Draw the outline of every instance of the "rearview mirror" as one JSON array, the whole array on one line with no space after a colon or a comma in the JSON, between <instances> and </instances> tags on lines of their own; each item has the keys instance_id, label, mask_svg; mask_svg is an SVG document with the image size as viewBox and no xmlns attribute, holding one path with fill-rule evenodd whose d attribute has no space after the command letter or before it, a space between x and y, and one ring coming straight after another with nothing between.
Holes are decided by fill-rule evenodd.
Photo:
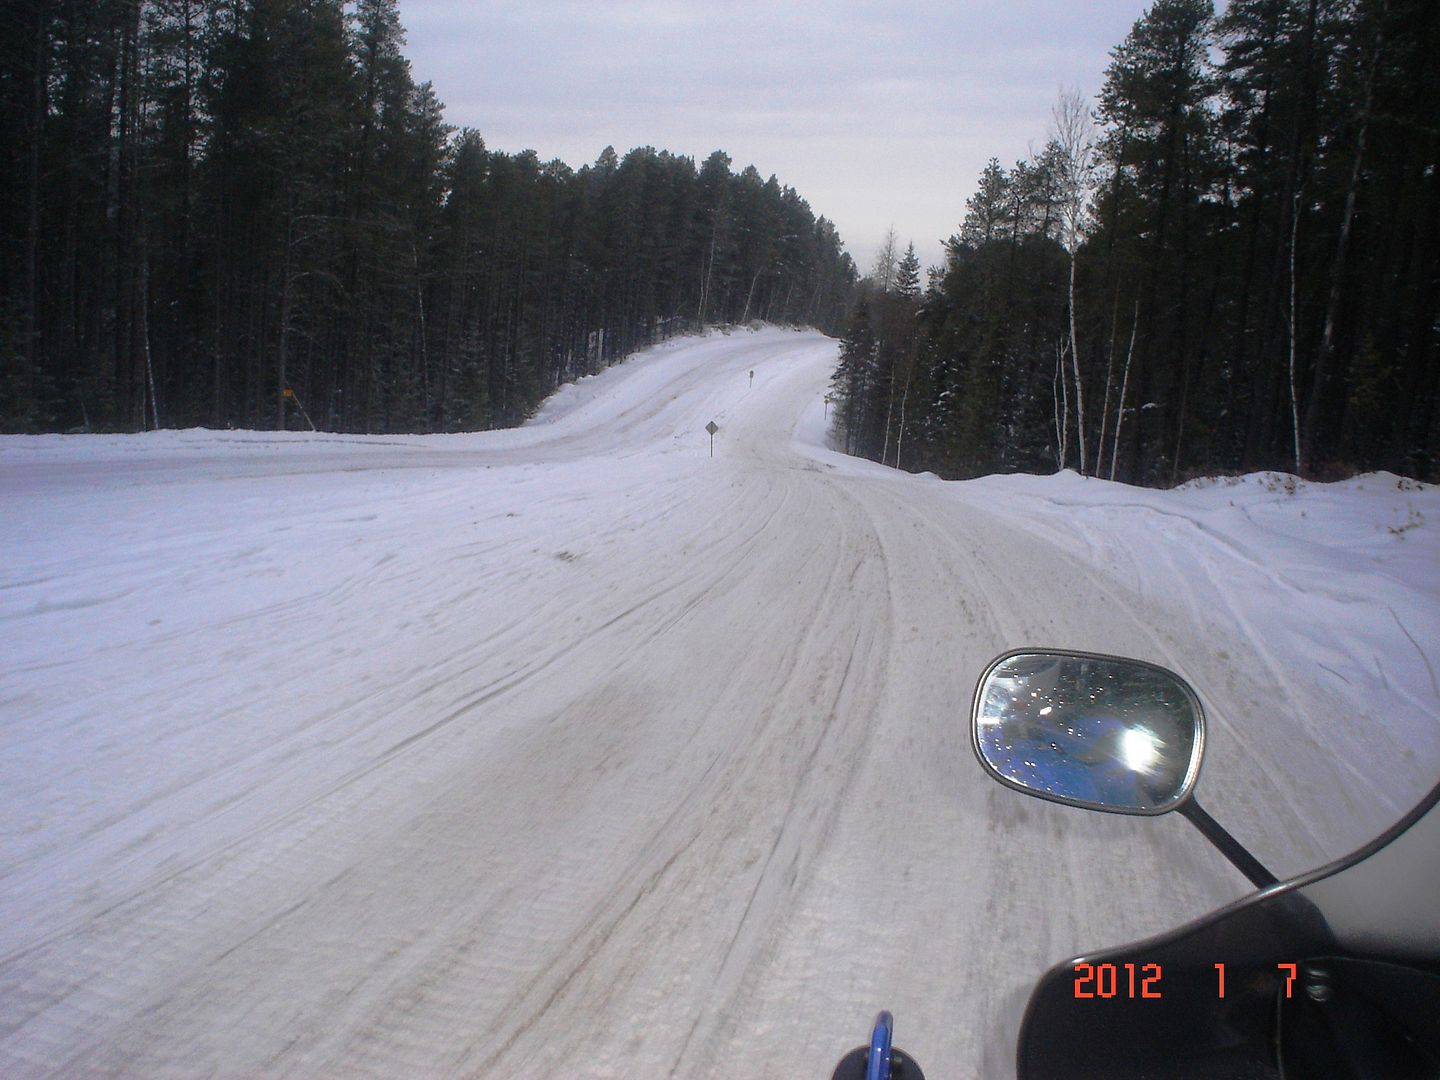
<instances>
[{"instance_id":1,"label":"rearview mirror","mask_svg":"<svg viewBox=\"0 0 1440 1080\"><path fill-rule=\"evenodd\" d=\"M1182 679L1162 667L1134 660L1089 654L1030 650L1006 654L992 663L981 678L973 703L972 746L984 768L1004 784L1048 800L1116 813L1154 815L1174 810L1188 798L1198 777L1204 742L1204 717L1198 698Z\"/></svg>"}]
</instances>

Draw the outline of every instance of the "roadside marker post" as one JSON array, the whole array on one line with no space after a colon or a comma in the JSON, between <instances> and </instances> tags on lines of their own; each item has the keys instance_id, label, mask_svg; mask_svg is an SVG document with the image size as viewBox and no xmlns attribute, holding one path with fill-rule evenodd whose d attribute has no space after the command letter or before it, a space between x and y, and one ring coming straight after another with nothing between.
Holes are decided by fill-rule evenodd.
<instances>
[{"instance_id":1,"label":"roadside marker post","mask_svg":"<svg viewBox=\"0 0 1440 1080\"><path fill-rule=\"evenodd\" d=\"M298 398L295 394L292 388L285 387L282 394L283 398L293 402L300 411L312 432L317 431L316 427Z\"/></svg>"}]
</instances>

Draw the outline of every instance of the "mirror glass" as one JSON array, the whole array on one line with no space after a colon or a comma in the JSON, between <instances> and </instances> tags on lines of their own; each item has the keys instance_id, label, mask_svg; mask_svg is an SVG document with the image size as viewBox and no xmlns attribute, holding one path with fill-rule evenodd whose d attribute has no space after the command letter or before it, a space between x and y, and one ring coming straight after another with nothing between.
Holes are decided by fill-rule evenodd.
<instances>
[{"instance_id":1,"label":"mirror glass","mask_svg":"<svg viewBox=\"0 0 1440 1080\"><path fill-rule=\"evenodd\" d=\"M974 705L973 744L982 763L1003 782L1047 799L1120 813L1157 814L1171 810L1187 797L1198 776L1205 722L1197 697L1179 677L1156 665L1113 657L1037 651L1009 654L994 662L981 680Z\"/></svg>"}]
</instances>

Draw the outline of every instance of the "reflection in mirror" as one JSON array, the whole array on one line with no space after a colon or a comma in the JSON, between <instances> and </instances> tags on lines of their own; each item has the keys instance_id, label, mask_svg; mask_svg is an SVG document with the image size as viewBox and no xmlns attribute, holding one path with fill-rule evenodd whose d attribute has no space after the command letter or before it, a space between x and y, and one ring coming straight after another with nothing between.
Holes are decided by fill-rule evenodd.
<instances>
[{"instance_id":1,"label":"reflection in mirror","mask_svg":"<svg viewBox=\"0 0 1440 1080\"><path fill-rule=\"evenodd\" d=\"M1003 656L989 667L976 694L973 732L974 746L983 764L1004 782L1045 798L1121 813L1156 814L1173 809L1186 799L1197 777L1203 744L1204 718L1197 698L1181 679L1162 668L1137 661L1081 654L1027 652Z\"/></svg>"}]
</instances>

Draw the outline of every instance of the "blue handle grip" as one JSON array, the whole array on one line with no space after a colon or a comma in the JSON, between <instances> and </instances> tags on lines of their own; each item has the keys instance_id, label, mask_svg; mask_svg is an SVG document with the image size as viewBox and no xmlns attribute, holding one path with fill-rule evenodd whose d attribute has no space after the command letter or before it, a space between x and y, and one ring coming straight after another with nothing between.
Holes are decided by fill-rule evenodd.
<instances>
[{"instance_id":1,"label":"blue handle grip","mask_svg":"<svg viewBox=\"0 0 1440 1080\"><path fill-rule=\"evenodd\" d=\"M877 1016L873 1030L867 1062L866 1080L891 1080L892 1041L893 1037L893 1017L889 1011L882 1011Z\"/></svg>"}]
</instances>

